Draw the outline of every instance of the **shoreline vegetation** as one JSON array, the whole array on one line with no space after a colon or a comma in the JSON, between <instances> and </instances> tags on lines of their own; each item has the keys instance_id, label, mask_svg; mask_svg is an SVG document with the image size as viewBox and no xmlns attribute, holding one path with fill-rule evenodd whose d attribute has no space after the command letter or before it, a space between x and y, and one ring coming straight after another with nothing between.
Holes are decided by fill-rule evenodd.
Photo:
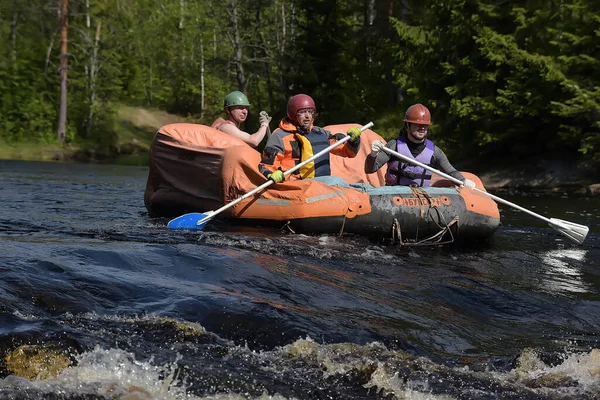
<instances>
[{"instance_id":1,"label":"shoreline vegetation","mask_svg":"<svg viewBox=\"0 0 600 400\"><path fill-rule=\"evenodd\" d=\"M114 139L109 143L99 143L95 141L79 141L69 142L61 147L56 141L52 143L19 141L8 142L4 141L0 142L0 159L31 161L54 161L94 163L111 163L123 165L148 165L149 150L154 135L159 128L170 123L183 122L191 122L185 118L162 110L127 106L123 106L118 109L114 130Z\"/></svg>"},{"instance_id":2,"label":"shoreline vegetation","mask_svg":"<svg viewBox=\"0 0 600 400\"><path fill-rule=\"evenodd\" d=\"M69 162L102 163L143 166L148 165L149 150L155 133L161 126L179 122L198 123L187 118L169 113L162 110L128 106L123 106L118 109L115 129L116 137L113 144L105 145L92 142L68 143L62 147L56 143L0 142L0 159L11 160ZM491 163L480 160L471 161L467 166L460 157L454 157L453 161L458 169L473 172L481 178L487 189L494 190L519 190L560 193L566 193L576 195L600 195L600 183L593 165L577 159L566 159L559 154L550 154L520 163L502 163L497 160Z\"/></svg>"},{"instance_id":3,"label":"shoreline vegetation","mask_svg":"<svg viewBox=\"0 0 600 400\"><path fill-rule=\"evenodd\" d=\"M0 158L70 161L145 165L152 137L159 127L170 122L210 123L223 112L223 98L234 89L245 93L251 104L246 131L258 126L258 112L266 109L275 121L283 117L289 97L303 92L316 101L317 124L374 122L376 132L387 140L396 136L408 107L421 102L433 115L428 137L448 155L456 169L476 172L489 189L543 190L583 194L600 181L600 54L597 50L600 27L598 1L586 0L498 2L431 0L426 8L417 0L399 2L342 0L261 2L257 1L73 1L32 0L0 2L0 17L5 40L0 42Z\"/></svg>"}]
</instances>

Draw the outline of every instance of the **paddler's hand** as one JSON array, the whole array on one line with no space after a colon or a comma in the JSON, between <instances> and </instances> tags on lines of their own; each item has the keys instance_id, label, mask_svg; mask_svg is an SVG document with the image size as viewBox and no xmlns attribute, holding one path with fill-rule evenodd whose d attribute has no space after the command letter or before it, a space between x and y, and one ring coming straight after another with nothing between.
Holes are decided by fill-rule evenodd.
<instances>
[{"instance_id":1,"label":"paddler's hand","mask_svg":"<svg viewBox=\"0 0 600 400\"><path fill-rule=\"evenodd\" d=\"M261 111L259 115L259 122L262 127L263 125L268 127L271 120L272 120L272 116L271 118L266 111Z\"/></svg>"},{"instance_id":2,"label":"paddler's hand","mask_svg":"<svg viewBox=\"0 0 600 400\"><path fill-rule=\"evenodd\" d=\"M463 187L466 187L472 189L476 187L476 183L468 179L465 179L463 182Z\"/></svg>"},{"instance_id":3,"label":"paddler's hand","mask_svg":"<svg viewBox=\"0 0 600 400\"><path fill-rule=\"evenodd\" d=\"M358 140L361 134L360 128L356 127L355 127L348 129L347 134L351 138L350 141L355 142Z\"/></svg>"},{"instance_id":4,"label":"paddler's hand","mask_svg":"<svg viewBox=\"0 0 600 400\"><path fill-rule=\"evenodd\" d=\"M280 183L284 180L284 176L282 171L278 170L268 175L267 178L274 181L276 183Z\"/></svg>"},{"instance_id":5,"label":"paddler's hand","mask_svg":"<svg viewBox=\"0 0 600 400\"><path fill-rule=\"evenodd\" d=\"M372 142L371 145L372 152L374 156L376 155L381 151L382 151L385 146L385 145L382 141L376 140Z\"/></svg>"}]
</instances>

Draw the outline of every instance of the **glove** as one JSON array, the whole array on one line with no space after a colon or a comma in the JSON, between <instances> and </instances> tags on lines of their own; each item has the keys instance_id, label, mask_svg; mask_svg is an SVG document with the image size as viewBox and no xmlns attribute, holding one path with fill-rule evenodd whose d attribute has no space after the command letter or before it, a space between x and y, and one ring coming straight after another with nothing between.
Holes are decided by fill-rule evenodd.
<instances>
[{"instance_id":1,"label":"glove","mask_svg":"<svg viewBox=\"0 0 600 400\"><path fill-rule=\"evenodd\" d=\"M266 111L261 111L259 115L259 122L261 126L266 125L264 126L268 126L271 120L272 120L272 116L271 118Z\"/></svg>"},{"instance_id":2,"label":"glove","mask_svg":"<svg viewBox=\"0 0 600 400\"><path fill-rule=\"evenodd\" d=\"M385 146L385 145L382 141L376 140L371 143L371 147L373 154L376 154L383 150L383 149Z\"/></svg>"},{"instance_id":3,"label":"glove","mask_svg":"<svg viewBox=\"0 0 600 400\"><path fill-rule=\"evenodd\" d=\"M468 179L465 179L463 182L463 187L466 187L471 189L475 188L476 185L475 182L472 181Z\"/></svg>"},{"instance_id":4,"label":"glove","mask_svg":"<svg viewBox=\"0 0 600 400\"><path fill-rule=\"evenodd\" d=\"M351 137L350 141L354 142L355 141L360 137L361 133L360 128L356 127L354 127L349 129L348 128L347 135Z\"/></svg>"},{"instance_id":5,"label":"glove","mask_svg":"<svg viewBox=\"0 0 600 400\"><path fill-rule=\"evenodd\" d=\"M278 170L268 175L267 178L274 181L276 183L280 183L284 180L284 176L282 171Z\"/></svg>"}]
</instances>

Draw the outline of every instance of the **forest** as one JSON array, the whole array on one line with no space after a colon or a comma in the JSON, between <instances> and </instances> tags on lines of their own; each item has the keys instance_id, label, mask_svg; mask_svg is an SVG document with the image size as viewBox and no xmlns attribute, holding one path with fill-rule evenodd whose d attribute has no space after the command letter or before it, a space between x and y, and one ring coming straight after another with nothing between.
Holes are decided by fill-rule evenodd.
<instances>
[{"instance_id":1,"label":"forest","mask_svg":"<svg viewBox=\"0 0 600 400\"><path fill-rule=\"evenodd\" d=\"M432 112L431 138L452 156L514 159L556 153L600 165L600 3L596 0L149 0L8 0L0 2L0 53L0 143L22 142L113 147L119 133L116 121L117 110L123 105L160 109L185 117L189 122L209 124L221 113L224 95L237 88L247 94L253 107L245 130L254 131L259 111L265 110L277 119L284 116L287 99L298 92L312 95L318 106L317 125L375 121L377 132L390 139L401 129L404 110L413 103L424 103Z\"/></svg>"}]
</instances>

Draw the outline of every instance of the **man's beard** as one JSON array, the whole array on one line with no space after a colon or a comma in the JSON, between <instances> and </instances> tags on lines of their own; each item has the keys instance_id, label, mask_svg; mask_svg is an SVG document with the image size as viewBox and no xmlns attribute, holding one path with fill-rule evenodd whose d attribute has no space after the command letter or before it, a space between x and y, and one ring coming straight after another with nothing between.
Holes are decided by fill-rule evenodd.
<instances>
[{"instance_id":1,"label":"man's beard","mask_svg":"<svg viewBox=\"0 0 600 400\"><path fill-rule=\"evenodd\" d=\"M421 138L417 137L416 134L417 133L411 132L407 134L412 138L414 142L419 143L423 142L425 139L426 135Z\"/></svg>"}]
</instances>

